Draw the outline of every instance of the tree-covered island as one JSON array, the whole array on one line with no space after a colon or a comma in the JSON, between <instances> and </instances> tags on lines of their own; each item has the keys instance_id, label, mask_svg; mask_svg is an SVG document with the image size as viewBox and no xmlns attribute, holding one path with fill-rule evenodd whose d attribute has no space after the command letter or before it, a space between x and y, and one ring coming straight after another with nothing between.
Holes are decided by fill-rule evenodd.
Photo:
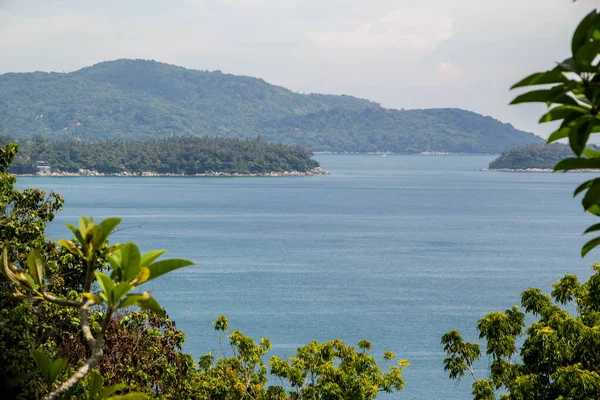
<instances>
[{"instance_id":1,"label":"tree-covered island","mask_svg":"<svg viewBox=\"0 0 600 400\"><path fill-rule=\"evenodd\" d=\"M510 148L506 150L497 158L489 164L489 170L514 171L537 170L544 170L551 171L558 162L571 155L571 150L568 145L558 143L548 144L532 144Z\"/></svg>"},{"instance_id":2,"label":"tree-covered island","mask_svg":"<svg viewBox=\"0 0 600 400\"><path fill-rule=\"evenodd\" d=\"M32 140L19 140L21 150L10 171L19 174L62 175L78 174L83 175L112 174L117 175L205 175L209 176L238 175L262 176L281 175L310 175L326 173L312 157L312 152L301 147L267 143L259 140L246 140L222 138L196 137L177 137L137 142L112 141L90 142L60 141L49 141L41 137L37 137Z\"/></svg>"}]
</instances>

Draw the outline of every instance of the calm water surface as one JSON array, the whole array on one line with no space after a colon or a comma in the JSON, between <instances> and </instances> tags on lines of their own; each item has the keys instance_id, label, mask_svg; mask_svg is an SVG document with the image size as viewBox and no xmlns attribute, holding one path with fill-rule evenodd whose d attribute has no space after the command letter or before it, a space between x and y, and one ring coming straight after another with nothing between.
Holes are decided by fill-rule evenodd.
<instances>
[{"instance_id":1,"label":"calm water surface","mask_svg":"<svg viewBox=\"0 0 600 400\"><path fill-rule=\"evenodd\" d=\"M166 248L169 256L192 259L197 265L158 279L150 289L188 337L185 350L197 357L209 351L221 352L211 323L222 313L230 319L231 327L257 338L270 337L277 355L292 355L296 348L314 339L326 340L338 337L353 344L364 338L370 339L379 356L388 348L412 363L406 372L406 390L383 398L448 399L468 398L471 382L466 379L457 387L443 371L440 336L447 331L458 327L468 339L476 339L475 321L490 310L503 310L519 302L520 291L532 286L546 289L566 272L587 278L594 253L583 261L578 254L584 240L580 233L593 221L570 194L588 174L504 173L479 172L492 160L492 156L373 156L317 155L323 167L333 172L331 176L266 178L19 178L20 187L36 186L55 190L66 197L65 207L49 230L54 238L70 236L63 222L73 222L82 214L96 217L123 216L125 226L143 226L117 233L112 240L137 242L143 249Z\"/></svg>"}]
</instances>

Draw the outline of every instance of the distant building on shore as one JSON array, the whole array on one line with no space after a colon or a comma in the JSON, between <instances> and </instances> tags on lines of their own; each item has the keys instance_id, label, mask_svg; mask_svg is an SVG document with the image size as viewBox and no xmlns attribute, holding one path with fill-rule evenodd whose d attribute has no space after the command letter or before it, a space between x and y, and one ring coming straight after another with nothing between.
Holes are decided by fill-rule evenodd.
<instances>
[{"instance_id":1,"label":"distant building on shore","mask_svg":"<svg viewBox=\"0 0 600 400\"><path fill-rule=\"evenodd\" d=\"M47 162L43 161L40 161L36 163L36 173L39 174L47 174L51 172L51 167Z\"/></svg>"}]
</instances>

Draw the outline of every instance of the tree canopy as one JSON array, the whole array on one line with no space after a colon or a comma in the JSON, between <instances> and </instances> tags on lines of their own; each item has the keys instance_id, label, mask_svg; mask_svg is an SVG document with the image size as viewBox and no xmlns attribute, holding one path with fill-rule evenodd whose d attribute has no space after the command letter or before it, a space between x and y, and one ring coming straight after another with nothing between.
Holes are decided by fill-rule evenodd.
<instances>
[{"instance_id":1,"label":"tree canopy","mask_svg":"<svg viewBox=\"0 0 600 400\"><path fill-rule=\"evenodd\" d=\"M41 161L55 171L76 172L82 169L94 170L103 173L115 173L128 172L132 173L149 172L168 174L182 174L191 175L211 172L253 174L262 174L276 172L308 172L320 166L312 157L312 152L301 147L272 144L256 140L248 140L202 137L176 137L138 142L112 141L98 142L49 141L41 137L36 137L32 140L19 140L20 152L11 168L14 173L35 173ZM0 139L0 143L10 141L8 138Z\"/></svg>"},{"instance_id":2,"label":"tree canopy","mask_svg":"<svg viewBox=\"0 0 600 400\"><path fill-rule=\"evenodd\" d=\"M553 169L556 164L563 159L571 156L571 150L569 146L561 143L554 143L549 145L541 144L531 144L507 149L497 158L489 164L489 169L507 169L511 170L528 169Z\"/></svg>"}]
</instances>

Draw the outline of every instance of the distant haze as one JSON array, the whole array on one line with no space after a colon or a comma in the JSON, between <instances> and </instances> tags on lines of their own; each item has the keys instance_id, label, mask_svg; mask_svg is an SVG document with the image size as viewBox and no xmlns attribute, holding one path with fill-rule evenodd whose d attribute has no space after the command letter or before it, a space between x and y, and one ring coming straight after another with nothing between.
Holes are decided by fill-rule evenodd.
<instances>
[{"instance_id":1,"label":"distant haze","mask_svg":"<svg viewBox=\"0 0 600 400\"><path fill-rule=\"evenodd\" d=\"M581 0L573 4L571 0L272 0L141 0L88 2L79 0L0 0L0 72L70 71L102 61L125 57L151 59L196 69L213 70L260 77L269 82L301 92L349 94L370 99L390 108L460 107L491 116L546 137L552 127L536 125L543 106L506 106L513 96L508 89L511 84L529 73L548 68L569 55L570 36L579 20L598 3L588 0Z\"/></svg>"}]
</instances>

